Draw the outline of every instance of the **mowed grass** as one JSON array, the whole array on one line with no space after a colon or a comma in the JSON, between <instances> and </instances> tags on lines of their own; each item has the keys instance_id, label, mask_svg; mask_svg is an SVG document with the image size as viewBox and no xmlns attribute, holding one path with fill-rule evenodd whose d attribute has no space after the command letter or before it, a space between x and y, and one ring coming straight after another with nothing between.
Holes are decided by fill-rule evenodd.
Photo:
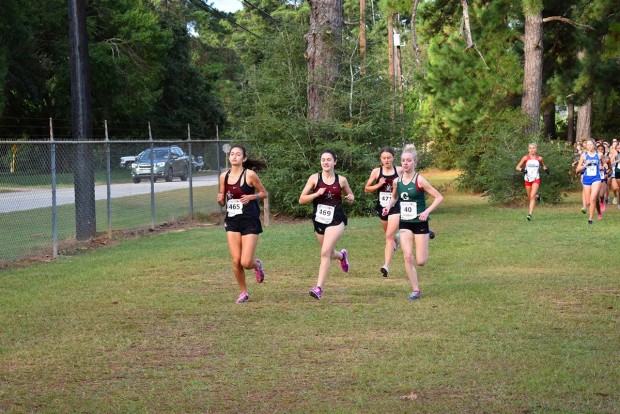
<instances>
[{"instance_id":1,"label":"mowed grass","mask_svg":"<svg viewBox=\"0 0 620 414\"><path fill-rule=\"evenodd\" d=\"M316 283L320 252L310 222L273 224L261 235L257 254L265 263L266 281L256 285L252 271L248 271L250 303L234 304L238 291L232 273L223 227L213 226L155 235L44 264L0 272L0 411L15 413L103 412L108 413L299 413L322 412L351 413L614 413L620 411L620 264L615 250L620 244L620 210L611 205L604 220L589 226L579 210L579 195L574 193L562 207L538 206L532 223L525 220L526 210L490 207L482 197L454 192L446 187L444 203L432 218L431 227L438 235L430 244L430 261L419 273L423 299L412 303L405 300L410 289L405 276L401 251L396 252L389 279L381 277L383 236L377 218L352 218L338 247L350 250L351 270L345 275L334 261L321 302L310 297L307 290Z\"/></svg>"}]
</instances>

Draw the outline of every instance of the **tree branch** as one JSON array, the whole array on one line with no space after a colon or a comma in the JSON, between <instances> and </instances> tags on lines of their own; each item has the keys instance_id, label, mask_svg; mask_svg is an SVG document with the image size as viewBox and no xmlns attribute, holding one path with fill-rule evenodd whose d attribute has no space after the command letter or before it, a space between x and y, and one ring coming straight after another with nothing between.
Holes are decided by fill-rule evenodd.
<instances>
[{"instance_id":1,"label":"tree branch","mask_svg":"<svg viewBox=\"0 0 620 414\"><path fill-rule=\"evenodd\" d=\"M586 28L592 30L594 30L591 26L579 23L567 18L559 16L552 16L544 18L543 17L542 22L545 23L551 21L560 21L571 25L577 27L581 27Z\"/></svg>"}]
</instances>

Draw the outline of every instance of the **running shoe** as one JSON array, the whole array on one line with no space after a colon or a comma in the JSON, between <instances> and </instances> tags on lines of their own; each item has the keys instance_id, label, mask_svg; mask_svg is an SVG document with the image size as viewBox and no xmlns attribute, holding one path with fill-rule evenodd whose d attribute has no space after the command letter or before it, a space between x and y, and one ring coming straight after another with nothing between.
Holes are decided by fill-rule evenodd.
<instances>
[{"instance_id":1,"label":"running shoe","mask_svg":"<svg viewBox=\"0 0 620 414\"><path fill-rule=\"evenodd\" d=\"M601 212L605 212L606 210L606 206L604 202L601 202L600 204L600 208Z\"/></svg>"},{"instance_id":2,"label":"running shoe","mask_svg":"<svg viewBox=\"0 0 620 414\"><path fill-rule=\"evenodd\" d=\"M388 277L389 269L390 268L386 265L383 265L380 269L380 270L383 275L383 277Z\"/></svg>"},{"instance_id":3,"label":"running shoe","mask_svg":"<svg viewBox=\"0 0 620 414\"><path fill-rule=\"evenodd\" d=\"M592 225L593 224L593 220L590 220L589 218L588 223L588 224Z\"/></svg>"},{"instance_id":4,"label":"running shoe","mask_svg":"<svg viewBox=\"0 0 620 414\"><path fill-rule=\"evenodd\" d=\"M612 201L612 204L618 204L618 200L617 197L614 197Z\"/></svg>"},{"instance_id":5,"label":"running shoe","mask_svg":"<svg viewBox=\"0 0 620 414\"><path fill-rule=\"evenodd\" d=\"M257 265L258 265L254 270L256 277L256 279L258 283L262 283L264 280L265 275L264 273L262 261L260 259L256 259Z\"/></svg>"},{"instance_id":6,"label":"running shoe","mask_svg":"<svg viewBox=\"0 0 620 414\"><path fill-rule=\"evenodd\" d=\"M322 288L318 286L316 286L309 291L309 295L313 297L318 300L320 300L322 295Z\"/></svg>"},{"instance_id":7,"label":"running shoe","mask_svg":"<svg viewBox=\"0 0 620 414\"><path fill-rule=\"evenodd\" d=\"M582 207L581 212L582 214L586 214L586 210L585 207Z\"/></svg>"},{"instance_id":8,"label":"running shoe","mask_svg":"<svg viewBox=\"0 0 620 414\"><path fill-rule=\"evenodd\" d=\"M532 220L532 217L529 213L527 216L527 220L530 221Z\"/></svg>"},{"instance_id":9,"label":"running shoe","mask_svg":"<svg viewBox=\"0 0 620 414\"><path fill-rule=\"evenodd\" d=\"M249 301L249 296L247 292L241 292L241 293L237 298L235 302L239 304L242 303Z\"/></svg>"},{"instance_id":10,"label":"running shoe","mask_svg":"<svg viewBox=\"0 0 620 414\"><path fill-rule=\"evenodd\" d=\"M597 216L597 220L602 220L603 216L602 218L602 214L598 214Z\"/></svg>"},{"instance_id":11,"label":"running shoe","mask_svg":"<svg viewBox=\"0 0 620 414\"><path fill-rule=\"evenodd\" d=\"M419 291L414 291L409 295L408 296L408 301L413 301L421 298L421 292Z\"/></svg>"},{"instance_id":12,"label":"running shoe","mask_svg":"<svg viewBox=\"0 0 620 414\"><path fill-rule=\"evenodd\" d=\"M344 272L348 272L349 268L348 254L346 249L342 249L341 252L342 256L343 254L343 258L344 259L340 260L340 265L342 269Z\"/></svg>"},{"instance_id":13,"label":"running shoe","mask_svg":"<svg viewBox=\"0 0 620 414\"><path fill-rule=\"evenodd\" d=\"M435 232L434 232L431 230L429 230L429 237L430 239L434 239L435 237Z\"/></svg>"}]
</instances>

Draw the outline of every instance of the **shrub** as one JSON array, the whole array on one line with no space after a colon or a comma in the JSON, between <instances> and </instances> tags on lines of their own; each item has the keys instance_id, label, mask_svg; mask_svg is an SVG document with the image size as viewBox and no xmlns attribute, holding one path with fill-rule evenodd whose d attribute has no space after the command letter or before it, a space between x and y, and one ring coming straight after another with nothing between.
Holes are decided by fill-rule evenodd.
<instances>
[{"instance_id":1,"label":"shrub","mask_svg":"<svg viewBox=\"0 0 620 414\"><path fill-rule=\"evenodd\" d=\"M463 171L459 178L459 187L471 191L488 193L491 204L510 204L524 198L523 175L515 170L516 165L527 152L528 143L537 142L539 156L543 157L544 162L551 172L547 177L541 170L542 183L539 192L544 202L560 203L567 190L575 188L574 177L571 173L572 147L564 142L543 140L539 134L529 135L523 133L526 120L518 110L506 110L484 124L466 140L466 144L461 147L462 156L458 165Z\"/></svg>"}]
</instances>

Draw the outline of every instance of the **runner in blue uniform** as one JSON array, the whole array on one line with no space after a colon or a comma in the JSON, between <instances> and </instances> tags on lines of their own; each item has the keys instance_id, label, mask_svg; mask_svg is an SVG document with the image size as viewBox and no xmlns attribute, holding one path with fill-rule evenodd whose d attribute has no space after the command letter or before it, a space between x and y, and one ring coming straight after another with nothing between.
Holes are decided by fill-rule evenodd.
<instances>
[{"instance_id":1,"label":"runner in blue uniform","mask_svg":"<svg viewBox=\"0 0 620 414\"><path fill-rule=\"evenodd\" d=\"M577 165L576 173L580 173L584 171L582 182L583 188L583 193L589 212L588 224L593 224L593 219L595 208L598 214L597 217L600 221L602 217L598 200L599 189L601 184L600 169L602 162L602 156L596 150L594 141L590 138L586 143L586 151L583 152Z\"/></svg>"},{"instance_id":2,"label":"runner in blue uniform","mask_svg":"<svg viewBox=\"0 0 620 414\"><path fill-rule=\"evenodd\" d=\"M346 249L338 251L334 248L339 239L343 234L347 222L347 218L342 207L342 199L350 203L354 202L354 196L346 178L335 173L337 158L334 152L330 150L326 150L321 153L321 163L322 171L309 177L299 199L299 204L313 203L313 225L321 250L321 259L317 283L309 292L310 296L321 299L325 282L331 265L331 260L338 259L343 271L348 272L349 268L348 253Z\"/></svg>"},{"instance_id":3,"label":"runner in blue uniform","mask_svg":"<svg viewBox=\"0 0 620 414\"><path fill-rule=\"evenodd\" d=\"M265 166L260 162L247 159L245 147L240 146L233 146L229 152L230 169L219 176L219 192L217 196L217 201L220 206L226 206L227 214L224 222L229 250L233 265L233 272L241 292L237 298L235 303L243 303L249 301L245 277L245 269L254 269L258 284L262 283L265 277L261 260L254 257L259 235L263 231L260 220L260 211L258 200L266 198L268 194L258 176L254 171L248 168Z\"/></svg>"},{"instance_id":4,"label":"runner in blue uniform","mask_svg":"<svg viewBox=\"0 0 620 414\"><path fill-rule=\"evenodd\" d=\"M423 177L418 174L415 169L417 162L417 152L414 145L410 144L404 147L401 157L402 176L395 180L396 185L394 186L391 199L383 210L386 215L397 202L400 204L400 219L399 226L401 246L404 255L405 267L413 292L408 296L408 300L413 301L421 297L418 281L417 271L414 265L413 245L415 241L415 263L419 266L424 266L428 259L429 226L428 222L430 213L435 210L443 200L443 196ZM426 207L426 193L434 198L430 206Z\"/></svg>"},{"instance_id":5,"label":"runner in blue uniform","mask_svg":"<svg viewBox=\"0 0 620 414\"><path fill-rule=\"evenodd\" d=\"M398 205L393 206L390 210L387 215L383 215L383 209L389 201L392 195L393 185L393 181L402 174L402 167L393 165L394 157L394 149L390 147L385 147L380 150L380 155L381 165L373 169L367 182L365 188L365 193L371 193L377 191L377 200L375 212L380 219L385 235L384 264L380 270L384 277L388 277L390 263L394 252L398 246L398 242L397 233L399 221L399 212Z\"/></svg>"}]
</instances>

